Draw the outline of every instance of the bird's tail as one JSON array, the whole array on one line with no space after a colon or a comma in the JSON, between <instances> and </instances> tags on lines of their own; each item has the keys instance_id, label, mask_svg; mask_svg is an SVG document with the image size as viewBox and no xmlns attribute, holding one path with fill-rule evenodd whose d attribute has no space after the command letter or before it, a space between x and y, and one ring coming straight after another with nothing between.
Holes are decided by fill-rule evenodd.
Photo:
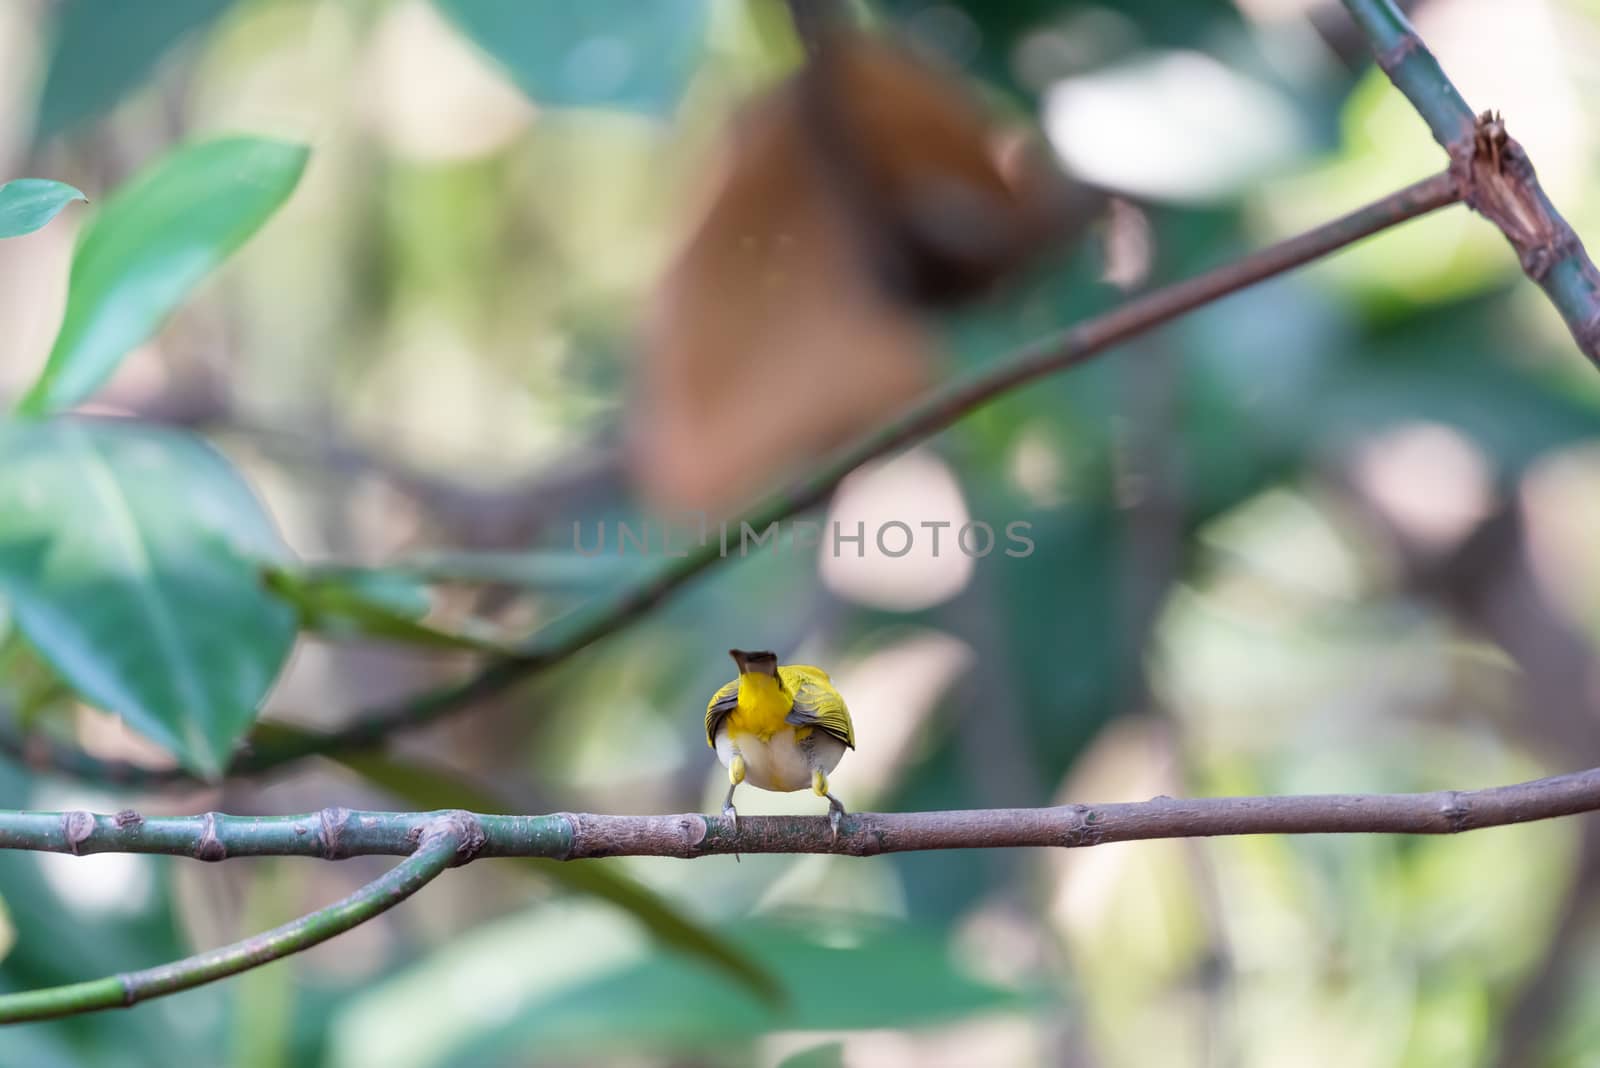
<instances>
[{"instance_id":1,"label":"bird's tail","mask_svg":"<svg viewBox=\"0 0 1600 1068\"><path fill-rule=\"evenodd\" d=\"M778 656L773 651L746 651L733 649L728 652L738 666L740 675L756 673L777 676Z\"/></svg>"}]
</instances>

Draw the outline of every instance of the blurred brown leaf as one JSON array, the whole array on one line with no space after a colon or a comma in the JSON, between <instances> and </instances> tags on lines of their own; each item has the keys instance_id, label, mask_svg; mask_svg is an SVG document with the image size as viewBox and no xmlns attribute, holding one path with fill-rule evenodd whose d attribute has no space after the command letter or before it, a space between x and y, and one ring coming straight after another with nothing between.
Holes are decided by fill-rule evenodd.
<instances>
[{"instance_id":1,"label":"blurred brown leaf","mask_svg":"<svg viewBox=\"0 0 1600 1068\"><path fill-rule=\"evenodd\" d=\"M899 407L925 387L932 373L928 311L979 295L1083 220L1086 197L1013 136L999 132L962 84L895 45L860 34L834 34L801 72L749 105L732 123L716 166L703 184L707 201L658 287L646 326L630 438L630 462L646 497L656 506L722 513L802 458L833 446Z\"/></svg>"}]
</instances>

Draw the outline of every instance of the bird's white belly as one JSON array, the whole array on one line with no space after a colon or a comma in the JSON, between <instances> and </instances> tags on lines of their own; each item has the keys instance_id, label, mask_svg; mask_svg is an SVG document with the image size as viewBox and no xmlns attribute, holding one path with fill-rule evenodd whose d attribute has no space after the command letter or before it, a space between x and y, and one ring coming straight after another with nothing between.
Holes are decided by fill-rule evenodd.
<instances>
[{"instance_id":1,"label":"bird's white belly","mask_svg":"<svg viewBox=\"0 0 1600 1068\"><path fill-rule=\"evenodd\" d=\"M823 731L814 729L806 739L797 742L792 726L776 733L765 743L757 735L744 733L732 735L725 726L717 730L716 749L720 761L725 767L731 762L735 745L744 759L746 767L746 782L765 790L785 792L811 788L813 767L828 775L837 766L845 750L842 742Z\"/></svg>"}]
</instances>

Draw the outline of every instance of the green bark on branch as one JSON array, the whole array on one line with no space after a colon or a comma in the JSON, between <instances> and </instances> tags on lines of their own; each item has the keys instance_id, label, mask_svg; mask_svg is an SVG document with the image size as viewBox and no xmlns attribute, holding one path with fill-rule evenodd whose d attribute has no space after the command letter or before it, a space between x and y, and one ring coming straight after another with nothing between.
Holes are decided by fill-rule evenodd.
<instances>
[{"instance_id":1,"label":"green bark on branch","mask_svg":"<svg viewBox=\"0 0 1600 1068\"><path fill-rule=\"evenodd\" d=\"M383 876L328 907L239 942L164 965L46 989L0 996L0 1024L39 1020L120 1007L200 986L302 951L358 926L405 900L453 864L466 840L468 826L450 814L440 814L414 826L405 860ZM97 819L85 813L58 814L59 831L45 833L40 841L53 841L72 852ZM202 856L218 848L214 815L208 815L189 828L193 855ZM140 822L125 815L105 817L109 831L140 844ZM158 832L149 844L170 843ZM133 852L168 852L134 848Z\"/></svg>"},{"instance_id":2,"label":"green bark on branch","mask_svg":"<svg viewBox=\"0 0 1600 1068\"><path fill-rule=\"evenodd\" d=\"M1378 65L1425 120L1435 140L1448 151L1463 201L1500 228L1518 254L1523 271L1541 288L1562 317L1582 352L1592 361L1600 363L1600 275L1579 238L1545 194L1526 152L1507 132L1499 115L1486 112L1476 116L1393 0L1344 0L1345 6L1369 41Z\"/></svg>"}]
</instances>

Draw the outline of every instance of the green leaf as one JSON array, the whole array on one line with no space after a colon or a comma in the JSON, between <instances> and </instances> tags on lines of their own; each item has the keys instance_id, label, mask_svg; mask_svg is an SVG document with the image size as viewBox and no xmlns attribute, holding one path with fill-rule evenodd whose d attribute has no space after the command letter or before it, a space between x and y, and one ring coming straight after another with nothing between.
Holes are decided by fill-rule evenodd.
<instances>
[{"instance_id":1,"label":"green leaf","mask_svg":"<svg viewBox=\"0 0 1600 1068\"><path fill-rule=\"evenodd\" d=\"M38 230L49 222L69 203L75 200L87 202L87 196L69 184L47 179L15 179L0 186L0 238L18 237Z\"/></svg>"},{"instance_id":2,"label":"green leaf","mask_svg":"<svg viewBox=\"0 0 1600 1068\"><path fill-rule=\"evenodd\" d=\"M452 632L420 621L430 608L427 591L408 579L382 571L353 568L300 571L272 568L263 573L266 587L297 609L301 629L337 638L368 638L434 648L507 655L512 651L480 620L467 620Z\"/></svg>"},{"instance_id":3,"label":"green leaf","mask_svg":"<svg viewBox=\"0 0 1600 1068\"><path fill-rule=\"evenodd\" d=\"M837 916L739 917L737 944L778 973L791 997L783 1007L764 1005L747 992L670 954L627 953L591 914L547 908L544 916L513 917L449 950L438 965L430 958L360 1000L334 1031L332 1065L370 1063L375 1050L361 1041L377 1039L372 1025L422 1008L412 1000L475 975L494 974L495 961L525 961L517 980L498 992L496 1023L456 1024L452 1034L431 1036L433 1050L394 1057L378 1046L384 1064L397 1066L556 1062L572 1058L608 1063L629 1053L699 1061L695 1053L717 1051L734 1063L751 1063L746 1045L774 1031L831 1031L944 1025L977 1013L1026 1010L1042 1002L1039 992L1001 989L960 968L939 931Z\"/></svg>"},{"instance_id":4,"label":"green leaf","mask_svg":"<svg viewBox=\"0 0 1600 1068\"><path fill-rule=\"evenodd\" d=\"M260 586L261 562L284 558L287 552L251 491L222 457L192 436L115 421L63 419L0 426L0 594L10 601L18 628L62 677L89 701L124 717L131 726L173 752L186 767L208 777L220 774L288 654L294 635L294 613Z\"/></svg>"},{"instance_id":5,"label":"green leaf","mask_svg":"<svg viewBox=\"0 0 1600 1068\"><path fill-rule=\"evenodd\" d=\"M35 136L40 141L108 109L130 90L142 84L160 60L182 37L215 21L234 0L162 0L158 3L137 3L126 0L62 0L56 6L57 13L55 42L40 98Z\"/></svg>"},{"instance_id":6,"label":"green leaf","mask_svg":"<svg viewBox=\"0 0 1600 1068\"><path fill-rule=\"evenodd\" d=\"M571 891L605 900L629 914L664 945L711 968L766 1003L776 1005L784 1001L784 991L773 975L748 953L677 908L643 884L604 861L563 862L536 858L505 860ZM343 754L334 759L407 803L429 810L460 808L482 813L515 812L515 808L493 793L444 770L373 752ZM270 724L263 728L277 734L284 729L281 724Z\"/></svg>"},{"instance_id":7,"label":"green leaf","mask_svg":"<svg viewBox=\"0 0 1600 1068\"><path fill-rule=\"evenodd\" d=\"M665 114L673 108L692 74L701 51L707 20L707 0L588 0L581 4L530 3L525 0L435 0L435 5L471 39L504 67L519 87L535 102L549 107L618 107L650 114Z\"/></svg>"},{"instance_id":8,"label":"green leaf","mask_svg":"<svg viewBox=\"0 0 1600 1068\"><path fill-rule=\"evenodd\" d=\"M239 247L279 208L297 184L309 154L304 146L254 138L234 137L193 144L169 154L113 194L86 228L73 260L65 318L43 373L19 406L20 413L38 415L67 408L86 399L115 369L127 352L148 339L197 284Z\"/></svg>"}]
</instances>

